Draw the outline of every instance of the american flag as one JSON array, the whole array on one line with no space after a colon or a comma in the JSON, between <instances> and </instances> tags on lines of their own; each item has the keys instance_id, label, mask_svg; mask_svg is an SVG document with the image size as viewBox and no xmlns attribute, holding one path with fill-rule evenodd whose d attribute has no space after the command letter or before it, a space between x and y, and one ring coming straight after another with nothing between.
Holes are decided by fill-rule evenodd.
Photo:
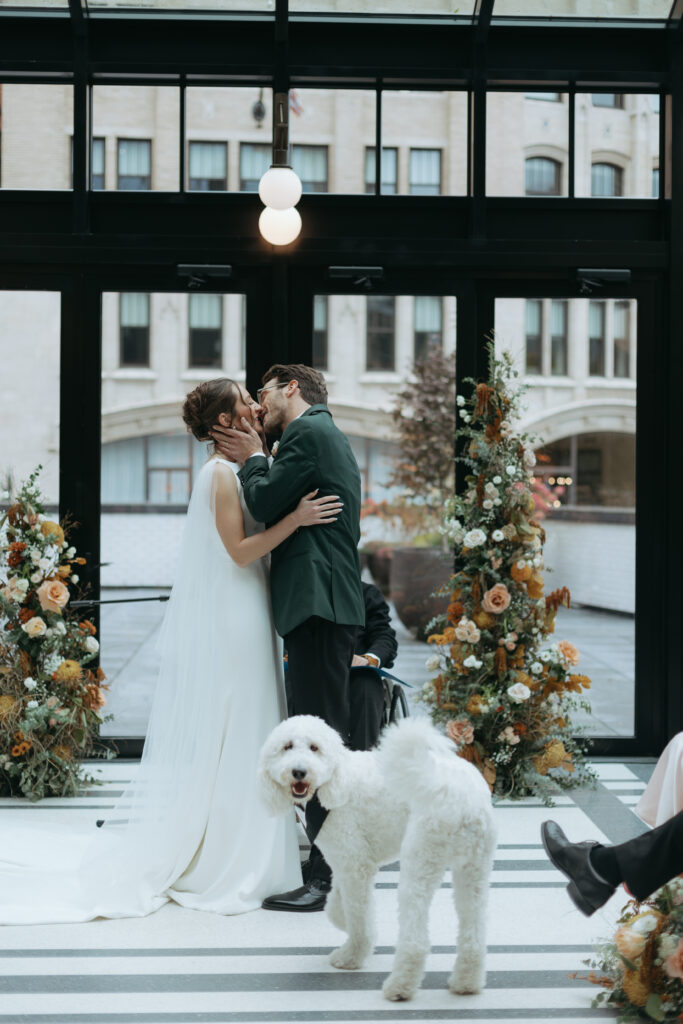
<instances>
[{"instance_id":1,"label":"american flag","mask_svg":"<svg viewBox=\"0 0 683 1024\"><path fill-rule=\"evenodd\" d=\"M299 116L305 111L296 90L292 89L289 92L289 109L295 116Z\"/></svg>"}]
</instances>

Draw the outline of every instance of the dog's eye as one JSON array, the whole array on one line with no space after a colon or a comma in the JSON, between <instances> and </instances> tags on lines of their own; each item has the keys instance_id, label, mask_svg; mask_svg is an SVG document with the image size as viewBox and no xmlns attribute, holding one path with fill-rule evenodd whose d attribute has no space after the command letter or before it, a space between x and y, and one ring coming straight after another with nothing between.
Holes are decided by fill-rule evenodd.
<instances>
[{"instance_id":1,"label":"dog's eye","mask_svg":"<svg viewBox=\"0 0 683 1024\"><path fill-rule=\"evenodd\" d=\"M313 752L318 752L319 749L317 745L313 744L310 744L310 750Z\"/></svg>"},{"instance_id":2,"label":"dog's eye","mask_svg":"<svg viewBox=\"0 0 683 1024\"><path fill-rule=\"evenodd\" d=\"M293 749L293 742L289 742L284 745L283 750L286 751Z\"/></svg>"}]
</instances>

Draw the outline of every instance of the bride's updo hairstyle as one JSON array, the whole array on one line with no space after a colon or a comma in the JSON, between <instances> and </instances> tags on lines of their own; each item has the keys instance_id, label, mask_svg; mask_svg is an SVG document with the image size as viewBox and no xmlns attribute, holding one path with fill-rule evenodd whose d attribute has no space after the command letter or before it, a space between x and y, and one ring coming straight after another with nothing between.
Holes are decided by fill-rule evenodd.
<instances>
[{"instance_id":1,"label":"bride's updo hairstyle","mask_svg":"<svg viewBox=\"0 0 683 1024\"><path fill-rule=\"evenodd\" d=\"M225 413L232 418L236 404L240 397L240 392L236 383L231 379L222 377L200 383L196 388L187 395L183 406L182 417L189 430L199 442L212 442L209 432L218 421L219 414Z\"/></svg>"}]
</instances>

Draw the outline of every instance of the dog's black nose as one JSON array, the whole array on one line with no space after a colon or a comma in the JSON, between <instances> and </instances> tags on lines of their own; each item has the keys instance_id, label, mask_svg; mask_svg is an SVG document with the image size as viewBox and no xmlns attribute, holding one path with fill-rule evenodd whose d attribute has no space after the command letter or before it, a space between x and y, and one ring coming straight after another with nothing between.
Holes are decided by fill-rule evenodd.
<instances>
[{"instance_id":1,"label":"dog's black nose","mask_svg":"<svg viewBox=\"0 0 683 1024\"><path fill-rule=\"evenodd\" d=\"M292 774L296 781L300 781L304 779L306 775L306 771L298 769L292 769Z\"/></svg>"}]
</instances>

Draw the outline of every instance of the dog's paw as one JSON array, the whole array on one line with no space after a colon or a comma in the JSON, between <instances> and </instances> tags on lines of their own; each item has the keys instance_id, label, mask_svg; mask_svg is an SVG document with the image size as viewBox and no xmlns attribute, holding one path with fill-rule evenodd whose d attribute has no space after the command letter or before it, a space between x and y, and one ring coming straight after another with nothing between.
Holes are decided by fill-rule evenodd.
<instances>
[{"instance_id":1,"label":"dog's paw","mask_svg":"<svg viewBox=\"0 0 683 1024\"><path fill-rule=\"evenodd\" d=\"M457 995L478 994L483 990L485 983L485 972L482 970L458 970L456 967L449 979L448 987L450 992Z\"/></svg>"},{"instance_id":2,"label":"dog's paw","mask_svg":"<svg viewBox=\"0 0 683 1024\"><path fill-rule=\"evenodd\" d=\"M343 945L332 952L329 956L329 963L336 968L346 970L359 970L363 965L365 957L358 952Z\"/></svg>"},{"instance_id":3,"label":"dog's paw","mask_svg":"<svg viewBox=\"0 0 683 1024\"><path fill-rule=\"evenodd\" d=\"M391 974L385 981L382 988L383 994L386 999L392 1001L407 1001L412 999L415 995L417 990L415 986L409 983L405 979L401 979Z\"/></svg>"}]
</instances>

